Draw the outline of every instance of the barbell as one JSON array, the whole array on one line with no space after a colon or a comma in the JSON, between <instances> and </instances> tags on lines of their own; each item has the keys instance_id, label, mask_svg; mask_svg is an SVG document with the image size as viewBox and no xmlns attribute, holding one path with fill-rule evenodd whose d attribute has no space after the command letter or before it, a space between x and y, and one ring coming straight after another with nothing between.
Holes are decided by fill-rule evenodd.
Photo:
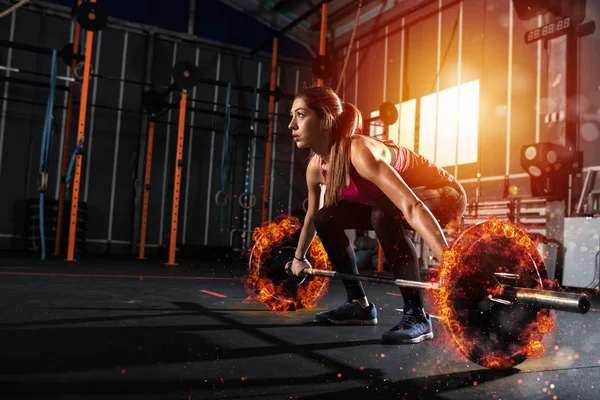
<instances>
[{"instance_id":1,"label":"barbell","mask_svg":"<svg viewBox=\"0 0 600 400\"><path fill-rule=\"evenodd\" d=\"M515 274L495 272L492 276L496 282L492 294L488 297L490 301L508 305L519 303L544 308L559 309L570 312L586 314L590 307L590 299L586 294L558 292L551 290L545 290L511 286L508 282L512 280L517 281L521 276ZM322 276L331 278L369 282L394 285L400 287L435 290L441 290L441 283L415 281L345 273L335 271L307 268L301 272L309 276ZM286 270L292 265L289 261L286 265Z\"/></svg>"},{"instance_id":2,"label":"barbell","mask_svg":"<svg viewBox=\"0 0 600 400\"><path fill-rule=\"evenodd\" d=\"M300 221L295 217L281 216L275 221L255 229L249 252L249 274L246 287L251 297L257 299L277 313L315 307L319 299L324 296L330 279L345 279L423 289L433 293L434 304L427 307L432 308L461 354L476 364L493 369L509 369L529 358L538 358L546 352L541 339L557 325L550 310L556 310L584 314L590 310L591 300L585 293L562 292L557 283L548 279L544 262L536 244L521 227L508 221L490 220L467 227L445 251L436 280L423 282L338 272L334 270L317 235L306 254L312 266L304 270L304 276L289 276L286 272L294 253Z\"/></svg>"},{"instance_id":3,"label":"barbell","mask_svg":"<svg viewBox=\"0 0 600 400\"><path fill-rule=\"evenodd\" d=\"M399 116L397 107L392 102L386 101L381 104L379 108L379 112L377 117L363 119L364 124L369 124L374 121L379 121L383 122L383 124L388 126L393 124L397 121Z\"/></svg>"},{"instance_id":4,"label":"barbell","mask_svg":"<svg viewBox=\"0 0 600 400\"><path fill-rule=\"evenodd\" d=\"M142 106L150 114L157 114L171 106L167 99L170 93L173 91L184 89L189 91L199 84L201 77L201 72L195 64L191 62L183 60L176 63L173 67L171 74L173 79L173 83L169 87L162 90L150 89L146 90L142 95Z\"/></svg>"}]
</instances>

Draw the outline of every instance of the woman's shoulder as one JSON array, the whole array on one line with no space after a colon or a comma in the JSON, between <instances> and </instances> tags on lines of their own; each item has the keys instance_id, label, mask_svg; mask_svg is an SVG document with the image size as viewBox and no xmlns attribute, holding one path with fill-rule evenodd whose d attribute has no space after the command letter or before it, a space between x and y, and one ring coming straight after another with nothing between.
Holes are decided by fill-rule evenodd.
<instances>
[{"instance_id":1,"label":"woman's shoulder","mask_svg":"<svg viewBox=\"0 0 600 400\"><path fill-rule=\"evenodd\" d=\"M372 148L374 140L373 140L367 136L360 134L356 134L358 135L353 135L351 138L350 146L351 150L362 150L368 148Z\"/></svg>"},{"instance_id":2,"label":"woman's shoulder","mask_svg":"<svg viewBox=\"0 0 600 400\"><path fill-rule=\"evenodd\" d=\"M362 135L354 135L350 145L351 155L355 156L375 155L380 153L385 150L386 147L385 144L368 136Z\"/></svg>"}]
</instances>

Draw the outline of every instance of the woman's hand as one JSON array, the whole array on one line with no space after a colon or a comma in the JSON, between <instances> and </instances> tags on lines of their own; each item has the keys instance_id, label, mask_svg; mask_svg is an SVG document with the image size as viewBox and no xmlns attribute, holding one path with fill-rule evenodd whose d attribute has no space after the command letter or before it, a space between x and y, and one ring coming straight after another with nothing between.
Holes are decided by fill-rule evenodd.
<instances>
[{"instance_id":1,"label":"woman's hand","mask_svg":"<svg viewBox=\"0 0 600 400\"><path fill-rule=\"evenodd\" d=\"M286 273L291 276L305 276L304 270L312 268L311 264L305 259L301 261L295 258L292 262L288 262L285 267Z\"/></svg>"}]
</instances>

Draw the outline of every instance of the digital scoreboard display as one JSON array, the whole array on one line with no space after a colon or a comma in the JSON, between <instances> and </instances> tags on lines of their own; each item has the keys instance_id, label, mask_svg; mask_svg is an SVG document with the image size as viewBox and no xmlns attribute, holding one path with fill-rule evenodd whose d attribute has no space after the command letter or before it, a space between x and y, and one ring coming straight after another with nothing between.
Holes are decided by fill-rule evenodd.
<instances>
[{"instance_id":1,"label":"digital scoreboard display","mask_svg":"<svg viewBox=\"0 0 600 400\"><path fill-rule=\"evenodd\" d=\"M542 39L546 39L564 34L571 25L571 17L565 17L555 21L551 23L546 24L535 29L529 31L525 33L525 40L526 44L528 44Z\"/></svg>"}]
</instances>

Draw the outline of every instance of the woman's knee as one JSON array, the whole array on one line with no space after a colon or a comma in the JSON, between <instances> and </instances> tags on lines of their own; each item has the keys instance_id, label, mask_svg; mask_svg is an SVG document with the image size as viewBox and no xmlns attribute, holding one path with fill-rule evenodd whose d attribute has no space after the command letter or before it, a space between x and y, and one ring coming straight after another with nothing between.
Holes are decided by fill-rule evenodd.
<instances>
[{"instance_id":1,"label":"woman's knee","mask_svg":"<svg viewBox=\"0 0 600 400\"><path fill-rule=\"evenodd\" d=\"M452 221L456 221L463 217L466 210L467 204L467 199L465 195L461 195L459 199L457 200L453 206L453 210Z\"/></svg>"},{"instance_id":2,"label":"woman's knee","mask_svg":"<svg viewBox=\"0 0 600 400\"><path fill-rule=\"evenodd\" d=\"M458 221L464 215L467 206L467 202L466 195L457 191L452 190L454 196L448 196L443 203L440 214L440 222L442 225L446 225L449 223Z\"/></svg>"}]
</instances>

